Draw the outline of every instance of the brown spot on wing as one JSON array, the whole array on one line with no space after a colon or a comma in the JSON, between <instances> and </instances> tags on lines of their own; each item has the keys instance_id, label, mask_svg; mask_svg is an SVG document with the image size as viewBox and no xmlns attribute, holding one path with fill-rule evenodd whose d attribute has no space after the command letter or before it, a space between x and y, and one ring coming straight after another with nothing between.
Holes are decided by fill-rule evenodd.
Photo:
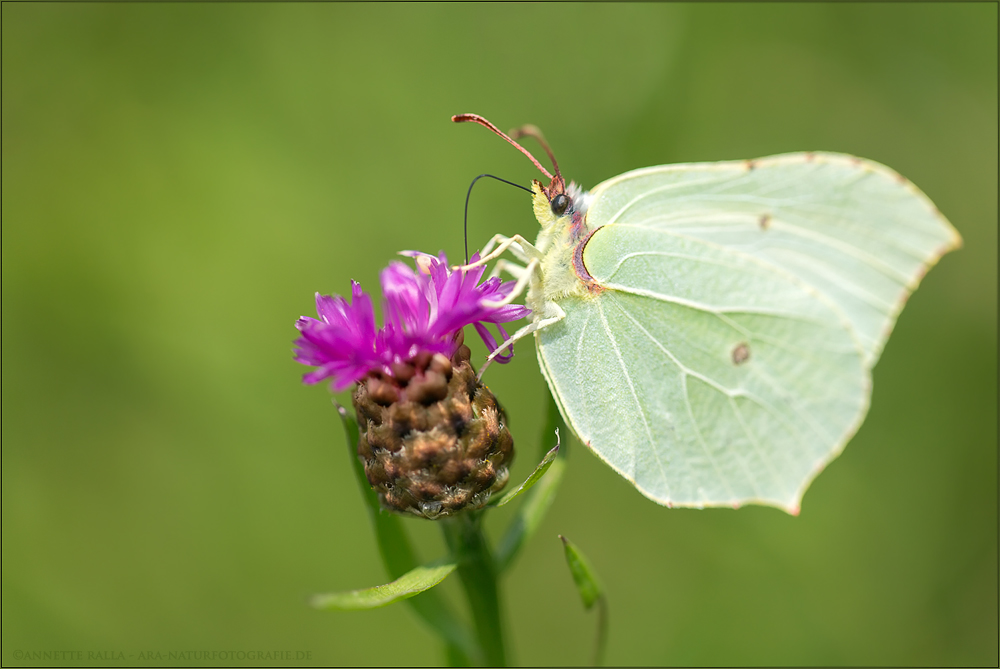
<instances>
[{"instance_id":1,"label":"brown spot on wing","mask_svg":"<svg viewBox=\"0 0 1000 669\"><path fill-rule=\"evenodd\" d=\"M767 230L770 226L771 222L771 218L770 214L765 214L760 215L759 222L759 227L763 230Z\"/></svg>"},{"instance_id":2,"label":"brown spot on wing","mask_svg":"<svg viewBox=\"0 0 1000 669\"><path fill-rule=\"evenodd\" d=\"M732 360L734 365L740 365L746 362L750 357L750 352L749 345L745 342L740 342L732 351Z\"/></svg>"}]
</instances>

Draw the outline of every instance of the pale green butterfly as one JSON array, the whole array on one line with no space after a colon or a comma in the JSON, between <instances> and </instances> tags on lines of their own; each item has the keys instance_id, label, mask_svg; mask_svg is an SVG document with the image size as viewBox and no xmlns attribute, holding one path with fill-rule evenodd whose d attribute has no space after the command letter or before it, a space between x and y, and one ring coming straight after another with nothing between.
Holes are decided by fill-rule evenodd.
<instances>
[{"instance_id":1,"label":"pale green butterfly","mask_svg":"<svg viewBox=\"0 0 1000 669\"><path fill-rule=\"evenodd\" d=\"M506 250L526 265L500 260L497 266L519 279L511 300L526 287L532 322L513 335L507 344L534 333L540 367L563 416L582 442L650 499L668 506L734 506L750 503L773 505L796 515L808 484L844 447L865 418L872 389L871 371L907 298L930 267L947 251L960 247L962 239L931 201L907 179L875 162L837 153L794 153L752 160L671 165L634 170L610 179L587 192L566 183L538 130L528 125L514 136L535 136L553 161L553 177L525 149L477 114L452 117L486 126L523 151L551 181L547 187L534 181L533 209L542 229L534 245L519 236L495 236L479 263L489 262Z\"/></svg>"}]
</instances>

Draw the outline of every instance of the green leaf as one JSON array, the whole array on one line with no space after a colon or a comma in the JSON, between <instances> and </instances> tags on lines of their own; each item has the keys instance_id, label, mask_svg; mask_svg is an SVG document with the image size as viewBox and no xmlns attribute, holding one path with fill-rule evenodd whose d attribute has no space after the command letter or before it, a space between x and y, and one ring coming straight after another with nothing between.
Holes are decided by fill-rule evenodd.
<instances>
[{"instance_id":1,"label":"green leaf","mask_svg":"<svg viewBox=\"0 0 1000 669\"><path fill-rule=\"evenodd\" d=\"M602 589L590 564L575 545L563 536L559 535L564 546L565 556L572 576L583 601L585 608L589 610L602 595Z\"/></svg>"},{"instance_id":2,"label":"green leaf","mask_svg":"<svg viewBox=\"0 0 1000 669\"><path fill-rule=\"evenodd\" d=\"M394 602L412 597L433 587L441 582L456 569L457 564L450 561L439 561L438 563L415 568L390 583L366 589L336 593L317 595L312 598L311 603L315 608L330 610L358 610L375 608L385 606Z\"/></svg>"},{"instance_id":3,"label":"green leaf","mask_svg":"<svg viewBox=\"0 0 1000 669\"><path fill-rule=\"evenodd\" d=\"M527 539L534 534L555 497L565 469L565 459L557 458L549 467L548 475L539 481L528 494L518 510L507 531L501 539L496 550L496 558L498 569L503 572L510 565Z\"/></svg>"},{"instance_id":4,"label":"green leaf","mask_svg":"<svg viewBox=\"0 0 1000 669\"><path fill-rule=\"evenodd\" d=\"M557 428L555 432L557 442L555 447L548 451L540 463L528 478L516 488L503 495L495 504L496 507L502 507L517 497L531 488L545 473L554 461L559 452L560 444L560 436Z\"/></svg>"},{"instance_id":5,"label":"green leaf","mask_svg":"<svg viewBox=\"0 0 1000 669\"><path fill-rule=\"evenodd\" d=\"M549 398L545 424L541 432L540 451L544 453L545 449L545 444L550 434L557 433L557 443L560 447L559 455L563 458L568 456L568 447L571 437L575 436L564 420L554 396L550 392L546 393ZM550 390L547 386L545 390Z\"/></svg>"},{"instance_id":6,"label":"green leaf","mask_svg":"<svg viewBox=\"0 0 1000 669\"><path fill-rule=\"evenodd\" d=\"M495 557L497 568L500 572L508 568L528 538L536 531L555 496L566 466L565 446L559 448L558 442L560 429L563 435L569 433L554 401L550 398L548 415L542 438L543 443L554 430L557 438L558 457L554 458L547 467L546 476L537 478L525 497L509 527L496 548Z\"/></svg>"},{"instance_id":7,"label":"green leaf","mask_svg":"<svg viewBox=\"0 0 1000 669\"><path fill-rule=\"evenodd\" d=\"M371 488L356 452L360 433L356 420L346 409L334 402L346 433L347 443L353 470L364 499L375 531L377 543L384 566L391 577L398 579L417 567L419 563L399 517L382 510L377 493ZM445 600L436 592L425 591L418 596L406 600L419 617L444 639L448 647L449 657L463 657L466 665L482 655L467 626L455 616Z\"/></svg>"},{"instance_id":8,"label":"green leaf","mask_svg":"<svg viewBox=\"0 0 1000 669\"><path fill-rule=\"evenodd\" d=\"M607 632L607 604L602 587L592 566L579 549L571 542L560 534L559 539L563 542L565 555L572 577L583 602L585 609L589 610L598 605L598 628L596 637L593 664L600 665L603 657Z\"/></svg>"}]
</instances>

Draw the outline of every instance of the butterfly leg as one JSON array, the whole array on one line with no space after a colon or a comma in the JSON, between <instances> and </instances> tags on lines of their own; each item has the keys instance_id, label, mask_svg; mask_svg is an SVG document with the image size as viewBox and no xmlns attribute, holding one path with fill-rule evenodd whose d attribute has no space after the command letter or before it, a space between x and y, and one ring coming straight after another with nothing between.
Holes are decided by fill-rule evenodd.
<instances>
[{"instance_id":1,"label":"butterfly leg","mask_svg":"<svg viewBox=\"0 0 1000 669\"><path fill-rule=\"evenodd\" d=\"M538 249L520 235L515 235L509 238L496 234L484 248L484 252L498 242L500 243L496 248L476 261L460 267L464 269L470 269L487 263L497 258L504 252L510 249L512 256L523 262L527 262L531 259L540 259L542 254Z\"/></svg>"},{"instance_id":2,"label":"butterfly leg","mask_svg":"<svg viewBox=\"0 0 1000 669\"><path fill-rule=\"evenodd\" d=\"M495 234L487 243L480 252L484 256L496 257L490 254L495 245L499 243L503 249L509 247L510 252L520 261L526 263L529 259L519 244L523 242L530 247L531 245L517 235L514 236L518 239L513 239L501 234ZM502 252L498 249L497 253Z\"/></svg>"},{"instance_id":3,"label":"butterfly leg","mask_svg":"<svg viewBox=\"0 0 1000 669\"><path fill-rule=\"evenodd\" d=\"M495 245L499 243L505 242L509 239L507 236L498 233L493 236L480 251L481 254L486 255L490 253Z\"/></svg>"},{"instance_id":4,"label":"butterfly leg","mask_svg":"<svg viewBox=\"0 0 1000 669\"><path fill-rule=\"evenodd\" d=\"M490 274L490 278L499 277L501 273L505 271L516 280L522 277L527 270L525 266L501 258L498 260Z\"/></svg>"},{"instance_id":5,"label":"butterfly leg","mask_svg":"<svg viewBox=\"0 0 1000 669\"><path fill-rule=\"evenodd\" d=\"M524 268L519 268L521 274L518 278L513 288L507 296L501 300L497 301L486 301L482 304L488 308L496 309L511 303L522 294L532 278L532 274L540 266L540 260L537 258L532 258Z\"/></svg>"},{"instance_id":6,"label":"butterfly leg","mask_svg":"<svg viewBox=\"0 0 1000 669\"><path fill-rule=\"evenodd\" d=\"M519 340L540 330L556 323L564 319L566 315L562 308L554 302L547 302L543 317L521 328L502 343L497 348L487 359L480 369L479 373L477 378L481 379L485 370L502 351L507 349Z\"/></svg>"}]
</instances>

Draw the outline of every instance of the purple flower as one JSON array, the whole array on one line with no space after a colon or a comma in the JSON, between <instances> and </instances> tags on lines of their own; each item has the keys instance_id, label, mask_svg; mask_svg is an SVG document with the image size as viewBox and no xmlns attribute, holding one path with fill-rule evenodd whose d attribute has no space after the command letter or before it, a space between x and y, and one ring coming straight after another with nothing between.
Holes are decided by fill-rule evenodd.
<instances>
[{"instance_id":1,"label":"purple flower","mask_svg":"<svg viewBox=\"0 0 1000 669\"><path fill-rule=\"evenodd\" d=\"M391 364L409 361L422 351L452 356L457 349L456 334L467 325L473 325L492 354L508 336L501 324L523 318L531 311L522 305L491 306L507 297L515 285L495 277L478 283L486 267L452 271L443 252L438 257L411 251L402 254L415 258L420 273L401 262L393 262L381 272L384 326L376 331L372 301L353 280L351 302L340 296L315 295L319 319L304 316L295 323L301 335L295 342L295 360L318 368L304 375L303 382L311 384L332 377L334 390L342 390L376 370L391 375ZM501 335L499 343L484 323L495 323ZM495 357L498 362L505 363L512 357L512 352Z\"/></svg>"}]
</instances>

